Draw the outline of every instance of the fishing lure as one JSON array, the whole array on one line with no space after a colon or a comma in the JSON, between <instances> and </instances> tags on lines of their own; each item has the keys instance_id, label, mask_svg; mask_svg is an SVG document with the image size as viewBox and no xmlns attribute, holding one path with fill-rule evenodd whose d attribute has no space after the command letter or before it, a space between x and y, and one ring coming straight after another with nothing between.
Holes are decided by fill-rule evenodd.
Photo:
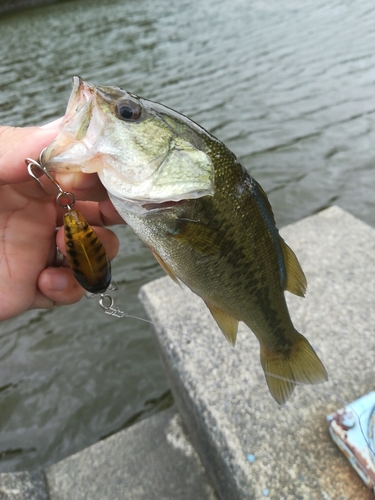
<instances>
[{"instance_id":1,"label":"fishing lure","mask_svg":"<svg viewBox=\"0 0 375 500\"><path fill-rule=\"evenodd\" d=\"M45 187L35 173L33 167L36 167L44 173L51 182L55 185L59 192L56 198L56 202L59 207L69 210L63 215L64 225L64 230L67 258L75 277L79 283L84 289L93 294L104 293L110 285L111 279L111 266L110 261L103 245L95 232L78 210L72 210L76 200L74 194L64 191L41 162L42 152L39 158L39 163L27 157L25 161L30 175L45 191ZM63 201L64 199L68 201L64 205Z\"/></svg>"},{"instance_id":2,"label":"fishing lure","mask_svg":"<svg viewBox=\"0 0 375 500\"><path fill-rule=\"evenodd\" d=\"M92 293L102 293L106 291L111 281L111 266L110 261L103 245L95 232L78 210L69 210L64 216L64 229L67 258L74 274L77 280L83 288Z\"/></svg>"}]
</instances>

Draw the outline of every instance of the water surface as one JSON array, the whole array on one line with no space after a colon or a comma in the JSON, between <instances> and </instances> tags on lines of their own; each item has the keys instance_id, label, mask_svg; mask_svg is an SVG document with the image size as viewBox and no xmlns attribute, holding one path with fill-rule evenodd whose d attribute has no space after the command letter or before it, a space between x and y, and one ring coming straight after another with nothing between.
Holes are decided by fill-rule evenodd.
<instances>
[{"instance_id":1,"label":"water surface","mask_svg":"<svg viewBox=\"0 0 375 500\"><path fill-rule=\"evenodd\" d=\"M21 126L44 123L63 114L70 91L70 78L74 73L95 84L118 85L147 98L157 100L190 116L228 145L269 194L279 227L298 220L335 203L375 227L375 149L375 58L375 7L370 0L305 1L289 0L248 1L242 0L183 0L178 2L142 0L77 0L0 17L0 123ZM0 471L25 469L52 463L145 416L170 403L169 386L155 348L149 325L133 320L116 320L103 314L96 302L83 299L79 304L46 312L32 311L0 325L0 395ZM116 227L121 243L121 254L114 264L113 274L120 288L116 296L116 302L132 315L145 316L136 296L140 285L163 274L151 255L127 226Z\"/></svg>"}]
</instances>

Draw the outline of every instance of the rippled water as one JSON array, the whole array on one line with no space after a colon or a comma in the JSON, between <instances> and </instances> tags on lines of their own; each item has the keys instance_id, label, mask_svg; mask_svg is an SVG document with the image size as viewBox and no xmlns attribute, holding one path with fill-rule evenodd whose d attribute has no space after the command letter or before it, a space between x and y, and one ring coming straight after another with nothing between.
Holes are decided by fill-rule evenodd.
<instances>
[{"instance_id":1,"label":"rippled water","mask_svg":"<svg viewBox=\"0 0 375 500\"><path fill-rule=\"evenodd\" d=\"M64 113L70 90L70 78L75 73L94 83L118 85L183 112L212 132L232 149L269 194L279 226L296 221L334 203L339 205L370 224L375 226L375 154L373 145L375 141L375 7L371 0L340 0L327 2L319 0L222 0L154 1L148 0L79 0L5 16L0 19L0 123L12 125L41 124ZM169 403L168 384L154 346L149 325L133 320L115 320L104 315L95 301L83 300L78 305L46 312L29 312L0 326L0 375L0 470L19 470L53 462L90 444L129 423L152 413ZM121 240L121 256L114 262L114 276L120 287L116 300L131 314L145 316L136 296L141 284L164 274L128 227L117 227L116 231Z\"/></svg>"}]
</instances>

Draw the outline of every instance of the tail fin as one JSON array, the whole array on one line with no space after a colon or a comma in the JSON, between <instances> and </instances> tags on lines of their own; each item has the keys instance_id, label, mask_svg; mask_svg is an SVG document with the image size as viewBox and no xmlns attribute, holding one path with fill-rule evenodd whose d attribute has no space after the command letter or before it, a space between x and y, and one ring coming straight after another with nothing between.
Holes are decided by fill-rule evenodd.
<instances>
[{"instance_id":1,"label":"tail fin","mask_svg":"<svg viewBox=\"0 0 375 500\"><path fill-rule=\"evenodd\" d=\"M327 373L322 363L309 343L304 336L295 331L295 339L292 347L289 352L285 353L273 352L267 352L261 348L260 358L263 369L265 373L267 383L271 394L278 404L284 404L290 397L295 387L298 383L307 384L315 384L323 382L328 379Z\"/></svg>"}]
</instances>

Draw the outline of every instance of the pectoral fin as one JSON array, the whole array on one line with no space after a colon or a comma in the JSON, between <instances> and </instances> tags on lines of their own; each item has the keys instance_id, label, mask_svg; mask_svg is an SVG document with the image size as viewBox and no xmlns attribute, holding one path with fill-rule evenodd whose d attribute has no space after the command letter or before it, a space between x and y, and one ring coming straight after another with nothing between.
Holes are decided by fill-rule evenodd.
<instances>
[{"instance_id":1,"label":"pectoral fin","mask_svg":"<svg viewBox=\"0 0 375 500\"><path fill-rule=\"evenodd\" d=\"M296 256L291 248L287 245L283 239L279 235L279 240L282 251L285 266L286 274L286 278L285 289L294 294L299 296L304 297L306 292L307 282L305 275L300 265Z\"/></svg>"},{"instance_id":2,"label":"pectoral fin","mask_svg":"<svg viewBox=\"0 0 375 500\"><path fill-rule=\"evenodd\" d=\"M165 262L161 257L159 257L161 256L151 249L150 249L154 256L157 261L169 277L176 283L180 286L181 286L180 282L177 277L172 270Z\"/></svg>"},{"instance_id":3,"label":"pectoral fin","mask_svg":"<svg viewBox=\"0 0 375 500\"><path fill-rule=\"evenodd\" d=\"M207 305L207 301L206 304L215 320L228 341L233 346L235 346L238 328L239 321L231 316L224 312L220 309L208 304Z\"/></svg>"},{"instance_id":4,"label":"pectoral fin","mask_svg":"<svg viewBox=\"0 0 375 500\"><path fill-rule=\"evenodd\" d=\"M217 230L213 229L201 222L185 218L178 218L176 221L176 231L172 236L176 239L182 241L187 245L204 254L211 254L219 250L220 240Z\"/></svg>"}]
</instances>

